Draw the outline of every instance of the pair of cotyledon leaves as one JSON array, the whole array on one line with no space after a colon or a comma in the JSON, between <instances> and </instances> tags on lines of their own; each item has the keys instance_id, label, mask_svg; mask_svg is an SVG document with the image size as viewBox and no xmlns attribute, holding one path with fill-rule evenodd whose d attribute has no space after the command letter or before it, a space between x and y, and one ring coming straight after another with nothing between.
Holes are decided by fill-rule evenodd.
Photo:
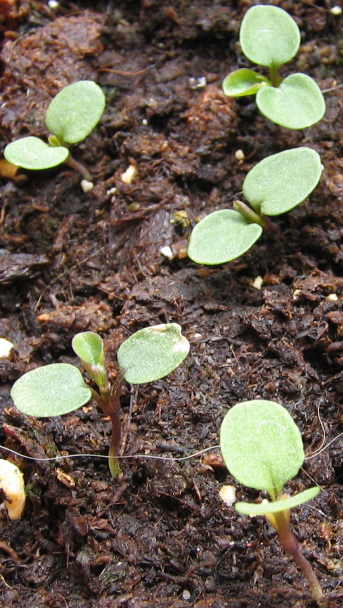
<instances>
[{"instance_id":1,"label":"pair of cotyledon leaves","mask_svg":"<svg viewBox=\"0 0 343 608\"><path fill-rule=\"evenodd\" d=\"M42 140L33 136L21 138L7 145L4 151L4 155L7 161L20 167L31 170L38 170L52 168L66 161L69 155L69 151L65 144L75 144L85 139L91 132L99 121L105 109L105 96L100 87L94 82L85 80L76 82L66 87L55 96L49 105L46 115L45 124L53 135L50 139L51 146L47 144Z\"/></svg>"},{"instance_id":2,"label":"pair of cotyledon leaves","mask_svg":"<svg viewBox=\"0 0 343 608\"><path fill-rule=\"evenodd\" d=\"M275 123L291 129L301 129L306 128L318 122L325 114L325 102L321 91L315 81L306 74L298 73L293 74L282 80L278 75L278 68L292 59L296 54L300 45L300 32L298 26L288 13L279 7L262 5L250 7L243 18L240 30L240 43L243 52L249 60L256 64L268 67L270 71L271 80L264 76L250 69L245 68L234 71L223 80L223 89L226 96L237 97L256 94L256 103L262 114Z\"/></svg>"},{"instance_id":3,"label":"pair of cotyledon leaves","mask_svg":"<svg viewBox=\"0 0 343 608\"><path fill-rule=\"evenodd\" d=\"M302 202L314 190L320 179L323 169L320 157L317 152L307 147L301 147L282 152L265 158L249 171L243 183L243 193L250 205L259 216L274 216L287 212ZM210 265L220 264L231 261L244 254L261 236L263 229L261 225L250 220L237 211L230 209L224 209L209 214L196 225L191 234L188 250L189 257L196 263Z\"/></svg>"},{"instance_id":4,"label":"pair of cotyledon leaves","mask_svg":"<svg viewBox=\"0 0 343 608\"><path fill-rule=\"evenodd\" d=\"M31 370L19 378L14 384L11 391L12 398L17 408L25 414L40 417L46 417L60 415L73 411L86 404L92 398L92 391L84 381L83 377L78 368L72 365L63 363L56 363ZM121 372L126 380L132 384L140 384L157 380L169 374L181 364L189 352L189 341L181 334L181 328L176 322L148 327L138 331L131 336L118 348L117 357ZM105 363L104 347L103 341L99 335L92 332L82 332L74 337L72 345L75 352L88 370L93 378L97 375L97 369L101 371Z\"/></svg>"}]
</instances>

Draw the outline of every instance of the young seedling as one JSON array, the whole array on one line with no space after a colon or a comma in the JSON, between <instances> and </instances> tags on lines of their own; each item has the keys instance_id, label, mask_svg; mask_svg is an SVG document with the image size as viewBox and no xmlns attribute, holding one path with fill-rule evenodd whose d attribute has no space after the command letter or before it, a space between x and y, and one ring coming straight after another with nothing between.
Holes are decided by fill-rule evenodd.
<instances>
[{"instance_id":1,"label":"young seedling","mask_svg":"<svg viewBox=\"0 0 343 608\"><path fill-rule=\"evenodd\" d=\"M110 417L112 425L112 436L109 451L109 468L114 479L121 471L118 458L121 434L120 407L120 396L124 380L132 384L139 384L155 381L169 374L181 364L189 352L189 342L181 333L181 327L175 323L147 327L131 335L119 348L117 354L120 371L116 381L112 384L108 381L103 340L98 334L91 332L83 332L75 335L72 342L73 349L81 361L84 368L99 390L94 389L86 383L79 369L70 364L60 363L39 367L21 376L13 385L11 395L16 407L25 414L38 417L47 417L65 414L73 411L86 404L93 398L105 414Z\"/></svg>"},{"instance_id":2,"label":"young seedling","mask_svg":"<svg viewBox=\"0 0 343 608\"><path fill-rule=\"evenodd\" d=\"M200 221L193 230L190 239L188 250L188 256L195 262L199 264L213 265L225 263L243 255L260 237L264 229L274 226L269 217L285 213L301 203L314 190L320 179L323 170L320 157L314 150L306 147L301 147L282 152L265 158L249 171L243 183L243 193L252 208L240 201L235 201L232 209L226 209L213 212Z\"/></svg>"},{"instance_id":3,"label":"young seedling","mask_svg":"<svg viewBox=\"0 0 343 608\"><path fill-rule=\"evenodd\" d=\"M76 82L66 87L57 94L50 103L46 115L45 123L51 134L48 140L49 145L39 138L31 136L21 138L7 145L4 151L5 160L24 169L35 170L49 169L64 162L81 173L86 180L91 180L90 174L86 168L72 157L68 148L68 144L74 144L84 140L92 131L100 120L105 108L105 96L100 87L94 82L85 80Z\"/></svg>"},{"instance_id":4,"label":"young seedling","mask_svg":"<svg viewBox=\"0 0 343 608\"><path fill-rule=\"evenodd\" d=\"M240 32L240 43L243 52L250 61L268 68L270 73L268 78L250 69L245 68L234 71L223 80L223 89L226 96L233 97L239 97L247 95L256 95L256 103L261 113L273 122L284 127L292 129L302 129L310 126L321 120L325 113L325 102L321 91L316 82L306 74L298 73L292 74L284 79L279 76L279 68L295 56L300 46L300 32L298 26L288 13L279 7L268 5L260 5L249 8L242 21Z\"/></svg>"},{"instance_id":5,"label":"young seedling","mask_svg":"<svg viewBox=\"0 0 343 608\"><path fill-rule=\"evenodd\" d=\"M230 473L245 486L268 492L272 502L264 500L259 504L240 502L236 503L235 508L239 513L250 516L265 515L278 533L282 546L286 552L290 553L307 578L314 598L321 608L327 607L320 584L310 564L302 553L298 541L290 527L290 510L314 498L320 491L320 487L313 487L291 497L283 491L284 485L297 474L304 461L305 456L300 431L287 410L276 402L260 400L255 400L237 404L230 409L222 423L220 433L220 442L223 458Z\"/></svg>"}]
</instances>

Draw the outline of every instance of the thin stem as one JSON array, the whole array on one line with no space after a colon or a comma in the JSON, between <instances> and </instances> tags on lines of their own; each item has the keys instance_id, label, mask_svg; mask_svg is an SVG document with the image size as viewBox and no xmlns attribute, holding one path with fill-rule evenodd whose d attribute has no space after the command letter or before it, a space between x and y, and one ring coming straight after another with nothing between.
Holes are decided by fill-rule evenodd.
<instances>
[{"instance_id":1,"label":"thin stem","mask_svg":"<svg viewBox=\"0 0 343 608\"><path fill-rule=\"evenodd\" d=\"M265 229L273 232L277 232L280 233L280 229L279 225L272 221L269 216L263 215L261 216L265 224Z\"/></svg>"},{"instance_id":2,"label":"thin stem","mask_svg":"<svg viewBox=\"0 0 343 608\"><path fill-rule=\"evenodd\" d=\"M278 87L281 81L278 74L278 68L279 66L275 64L271 64L270 69L270 79L273 87Z\"/></svg>"},{"instance_id":3,"label":"thin stem","mask_svg":"<svg viewBox=\"0 0 343 608\"><path fill-rule=\"evenodd\" d=\"M110 417L112 426L112 433L108 456L109 460L109 466L112 477L116 478L121 471L118 458L119 454L119 449L121 437L120 400L121 391L124 379L122 375L119 375L114 385L107 383L99 387L100 395L92 389L93 397L104 413Z\"/></svg>"},{"instance_id":4,"label":"thin stem","mask_svg":"<svg viewBox=\"0 0 343 608\"><path fill-rule=\"evenodd\" d=\"M83 164L78 161L75 160L69 152L69 155L65 161L64 162L70 167L74 170L78 172L88 181L92 181L92 176L88 170Z\"/></svg>"},{"instance_id":5,"label":"thin stem","mask_svg":"<svg viewBox=\"0 0 343 608\"><path fill-rule=\"evenodd\" d=\"M112 426L112 434L111 441L109 449L108 457L109 461L109 467L112 477L116 478L121 471L118 458L119 454L119 448L121 436L121 423L119 410L110 415Z\"/></svg>"},{"instance_id":6,"label":"thin stem","mask_svg":"<svg viewBox=\"0 0 343 608\"><path fill-rule=\"evenodd\" d=\"M299 542L290 527L290 511L286 510L278 513L270 514L269 520L276 529L278 533L283 549L293 557L297 565L302 571L308 581L313 597L320 608L328 608L328 601L324 598L323 591L316 575L309 561L304 556L300 548Z\"/></svg>"},{"instance_id":7,"label":"thin stem","mask_svg":"<svg viewBox=\"0 0 343 608\"><path fill-rule=\"evenodd\" d=\"M259 224L262 228L266 228L266 223L264 219L259 215L250 207L241 201L237 200L233 202L233 206L234 210L241 214L245 219L251 222Z\"/></svg>"}]
</instances>

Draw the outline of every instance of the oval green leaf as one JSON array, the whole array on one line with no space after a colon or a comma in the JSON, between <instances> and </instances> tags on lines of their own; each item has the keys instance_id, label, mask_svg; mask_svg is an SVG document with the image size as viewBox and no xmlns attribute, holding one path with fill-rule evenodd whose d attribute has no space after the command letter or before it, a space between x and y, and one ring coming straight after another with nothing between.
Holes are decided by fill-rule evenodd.
<instances>
[{"instance_id":1,"label":"oval green leaf","mask_svg":"<svg viewBox=\"0 0 343 608\"><path fill-rule=\"evenodd\" d=\"M316 486L308 489L294 496L288 498L284 500L282 499L276 501L270 502L267 501L259 504L240 502L236 503L235 507L238 512L244 515L255 516L262 515L266 515L270 513L276 513L292 509L312 499L318 495L320 491L320 487Z\"/></svg>"},{"instance_id":2,"label":"oval green leaf","mask_svg":"<svg viewBox=\"0 0 343 608\"><path fill-rule=\"evenodd\" d=\"M224 80L222 86L225 95L232 97L237 97L256 94L259 89L268 85L271 85L270 81L265 77L249 69L243 68L230 73Z\"/></svg>"},{"instance_id":3,"label":"oval green leaf","mask_svg":"<svg viewBox=\"0 0 343 608\"><path fill-rule=\"evenodd\" d=\"M267 491L273 499L281 495L284 484L297 474L304 460L304 453L302 439L299 429L286 409L276 402L260 400L241 402L232 407L226 415L222 423L220 433L220 445L224 461L231 474L241 483L248 487Z\"/></svg>"},{"instance_id":4,"label":"oval green leaf","mask_svg":"<svg viewBox=\"0 0 343 608\"><path fill-rule=\"evenodd\" d=\"M84 382L81 372L77 368L72 365L63 363L58 363L37 368L28 372L19 378L14 384L11 390L11 396L16 407L25 414L38 417L47 417L61 415L75 410L87 403L92 398L92 391Z\"/></svg>"},{"instance_id":5,"label":"oval green leaf","mask_svg":"<svg viewBox=\"0 0 343 608\"><path fill-rule=\"evenodd\" d=\"M51 102L48 108L45 122L47 127L58 139L62 143L68 143L73 144L81 141L86 138L98 123L105 109L105 96L101 88L95 82L85 80L76 82L68 86L58 93Z\"/></svg>"},{"instance_id":6,"label":"oval green leaf","mask_svg":"<svg viewBox=\"0 0 343 608\"><path fill-rule=\"evenodd\" d=\"M72 347L77 356L83 361L87 362L90 365L98 365L99 363L103 364L104 350L104 346L102 338L97 334L93 332L89 331L87 332L82 332L75 335L72 341Z\"/></svg>"},{"instance_id":7,"label":"oval green leaf","mask_svg":"<svg viewBox=\"0 0 343 608\"><path fill-rule=\"evenodd\" d=\"M265 87L264 91L260 90L257 92L256 103L260 111L271 121L281 126L291 129L302 129L307 128L320 121L324 116L326 109L325 101L322 93L319 87L315 81L307 75L298 73L289 76L284 80L279 87Z\"/></svg>"},{"instance_id":8,"label":"oval green leaf","mask_svg":"<svg viewBox=\"0 0 343 608\"><path fill-rule=\"evenodd\" d=\"M323 168L319 154L310 148L302 147L281 152L265 158L249 171L243 183L243 194L256 211L265 215L274 216L287 212L305 200L317 185L321 177Z\"/></svg>"},{"instance_id":9,"label":"oval green leaf","mask_svg":"<svg viewBox=\"0 0 343 608\"><path fill-rule=\"evenodd\" d=\"M160 379L172 372L181 364L188 354L190 346L188 340L182 335L180 325L173 323L153 326L139 330L122 343L118 350L117 356L120 367L126 380L132 384L138 384L150 382Z\"/></svg>"},{"instance_id":10,"label":"oval green leaf","mask_svg":"<svg viewBox=\"0 0 343 608\"><path fill-rule=\"evenodd\" d=\"M253 62L257 64L270 67L273 66L277 67L291 60L295 55L299 48L301 38L299 29L297 25L290 15L284 10L278 7L272 6L260 5L251 7L246 13L242 21L240 32L240 44L245 55Z\"/></svg>"},{"instance_id":11,"label":"oval green leaf","mask_svg":"<svg viewBox=\"0 0 343 608\"><path fill-rule=\"evenodd\" d=\"M199 264L213 265L225 263L233 260L239 257L249 250L262 234L262 227L255 223L251 223L236 211L229 209L225 209L211 213L199 222L194 228L191 235L188 248L188 256L195 262Z\"/></svg>"},{"instance_id":12,"label":"oval green leaf","mask_svg":"<svg viewBox=\"0 0 343 608\"><path fill-rule=\"evenodd\" d=\"M31 170L39 170L48 169L57 166L65 161L69 154L68 149L62 146L52 148L39 138L30 136L12 142L5 147L4 152L4 156L7 161L17 166Z\"/></svg>"}]
</instances>

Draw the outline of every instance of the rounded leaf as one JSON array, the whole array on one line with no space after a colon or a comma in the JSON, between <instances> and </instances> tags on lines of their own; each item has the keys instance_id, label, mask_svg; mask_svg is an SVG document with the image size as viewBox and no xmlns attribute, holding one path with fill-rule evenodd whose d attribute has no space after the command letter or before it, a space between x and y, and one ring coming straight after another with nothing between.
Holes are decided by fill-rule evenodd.
<instances>
[{"instance_id":1,"label":"rounded leaf","mask_svg":"<svg viewBox=\"0 0 343 608\"><path fill-rule=\"evenodd\" d=\"M58 363L39 367L30 371L19 378L14 384L11 390L11 396L16 407L25 414L38 417L47 417L61 415L75 410L87 403L92 398L92 392L90 388L85 385L81 372L73 365L62 363Z\"/></svg>"},{"instance_id":2,"label":"rounded leaf","mask_svg":"<svg viewBox=\"0 0 343 608\"><path fill-rule=\"evenodd\" d=\"M308 489L298 494L286 499L277 500L272 502L264 501L259 504L240 502L236 503L235 507L238 512L244 515L255 516L281 512L287 510L294 508L312 499L318 495L320 491L320 487L316 486Z\"/></svg>"},{"instance_id":3,"label":"rounded leaf","mask_svg":"<svg viewBox=\"0 0 343 608\"><path fill-rule=\"evenodd\" d=\"M99 363L103 364L104 350L104 346L102 338L96 333L89 331L85 332L82 332L75 335L72 341L72 347L77 356L83 361L91 365L98 365Z\"/></svg>"},{"instance_id":4,"label":"rounded leaf","mask_svg":"<svg viewBox=\"0 0 343 608\"><path fill-rule=\"evenodd\" d=\"M73 144L81 141L86 138L98 123L104 111L106 102L104 92L95 82L85 80L76 82L66 87L57 94L53 99L48 108L45 122L47 127L58 139L62 143L68 143Z\"/></svg>"},{"instance_id":5,"label":"rounded leaf","mask_svg":"<svg viewBox=\"0 0 343 608\"><path fill-rule=\"evenodd\" d=\"M323 169L319 154L307 146L284 151L265 158L249 171L243 183L243 194L257 212L270 216L278 215L287 212L305 200L317 185L321 177Z\"/></svg>"},{"instance_id":6,"label":"rounded leaf","mask_svg":"<svg viewBox=\"0 0 343 608\"><path fill-rule=\"evenodd\" d=\"M210 214L200 221L194 228L191 234L188 249L188 256L195 262L199 264L213 265L225 263L233 260L239 257L249 250L262 234L262 227L256 223L251 223L239 213L231 209L224 209Z\"/></svg>"},{"instance_id":7,"label":"rounded leaf","mask_svg":"<svg viewBox=\"0 0 343 608\"><path fill-rule=\"evenodd\" d=\"M297 73L289 76L284 80L279 87L265 87L264 91L260 90L257 92L256 103L261 113L273 122L281 126L291 129L303 129L311 126L321 120L325 114L326 108L324 97L317 83L309 76L301 73Z\"/></svg>"},{"instance_id":8,"label":"rounded leaf","mask_svg":"<svg viewBox=\"0 0 343 608\"><path fill-rule=\"evenodd\" d=\"M276 6L258 5L250 8L246 13L242 21L240 32L240 43L243 51L247 58L257 64L270 67L272 66L279 66L291 60L295 55L299 49L301 37L299 29L296 23L286 11Z\"/></svg>"},{"instance_id":9,"label":"rounded leaf","mask_svg":"<svg viewBox=\"0 0 343 608\"><path fill-rule=\"evenodd\" d=\"M51 147L39 138L30 136L12 142L5 147L4 152L5 159L9 162L20 167L31 170L39 170L48 169L57 166L65 161L69 154L68 149L62 146L56 147Z\"/></svg>"},{"instance_id":10,"label":"rounded leaf","mask_svg":"<svg viewBox=\"0 0 343 608\"><path fill-rule=\"evenodd\" d=\"M270 81L266 78L250 69L243 68L230 73L224 80L222 86L225 95L232 97L237 97L256 94L259 89L268 85L271 85Z\"/></svg>"},{"instance_id":11,"label":"rounded leaf","mask_svg":"<svg viewBox=\"0 0 343 608\"><path fill-rule=\"evenodd\" d=\"M297 474L304 461L304 453L302 439L299 429L286 409L276 402L260 400L241 402L232 407L226 415L222 423L220 433L220 442L223 458L230 473L241 483L248 487L268 491L273 499L282 494L283 485Z\"/></svg>"},{"instance_id":12,"label":"rounded leaf","mask_svg":"<svg viewBox=\"0 0 343 608\"><path fill-rule=\"evenodd\" d=\"M138 384L150 382L160 379L176 369L181 364L188 354L190 346L188 340L182 335L180 325L173 323L148 327L138 331L131 336L119 347L117 355L119 365L126 380L132 384Z\"/></svg>"}]
</instances>

